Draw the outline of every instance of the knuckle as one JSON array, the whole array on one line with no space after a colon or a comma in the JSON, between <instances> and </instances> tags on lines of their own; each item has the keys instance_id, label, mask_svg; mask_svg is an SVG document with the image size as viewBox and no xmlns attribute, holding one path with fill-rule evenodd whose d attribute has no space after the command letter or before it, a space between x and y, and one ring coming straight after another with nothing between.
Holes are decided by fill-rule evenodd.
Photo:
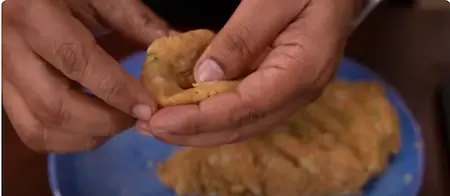
<instances>
[{"instance_id":1,"label":"knuckle","mask_svg":"<svg viewBox=\"0 0 450 196\"><path fill-rule=\"evenodd\" d=\"M42 105L44 105L42 110L40 110L37 114L38 117L44 124L52 126L61 126L67 124L71 121L72 117L72 116L71 112L66 109L65 104L63 99L54 99L52 100L47 102Z\"/></svg>"},{"instance_id":2,"label":"knuckle","mask_svg":"<svg viewBox=\"0 0 450 196\"><path fill-rule=\"evenodd\" d=\"M130 23L132 28L134 29L137 34L142 36L147 34L147 32L143 32L143 30L148 32L149 36L150 36L154 39L168 35L168 29L167 24L160 20L153 17L147 13L143 12L139 12L141 13L134 17L133 16Z\"/></svg>"},{"instance_id":3,"label":"knuckle","mask_svg":"<svg viewBox=\"0 0 450 196\"><path fill-rule=\"evenodd\" d=\"M116 17L123 20L123 19L127 20L127 24L131 27L135 27L140 28L144 26L151 26L156 25L162 23L157 19L156 15L150 14L153 12L148 12L148 10L146 9L142 9L144 8L138 5L142 4L137 0L132 0L130 3L130 0L122 0L119 4L119 5L111 6L109 12L116 13ZM125 6L125 10L123 6L120 5L128 5L129 6Z\"/></svg>"},{"instance_id":4,"label":"knuckle","mask_svg":"<svg viewBox=\"0 0 450 196\"><path fill-rule=\"evenodd\" d=\"M60 66L59 65L60 69L65 75L74 80L79 80L85 75L85 71L88 65L89 65L87 56L81 45L76 43L70 42L63 42L61 43L57 43L54 47L54 55L58 58Z\"/></svg>"},{"instance_id":5,"label":"knuckle","mask_svg":"<svg viewBox=\"0 0 450 196\"><path fill-rule=\"evenodd\" d=\"M280 47L274 51L278 54L283 58L288 60L291 62L299 62L296 64L298 64L305 61L304 56L305 55L299 55L301 54L305 51L305 47L303 44L294 42L295 43L289 43L282 46L284 47Z\"/></svg>"},{"instance_id":6,"label":"knuckle","mask_svg":"<svg viewBox=\"0 0 450 196\"><path fill-rule=\"evenodd\" d=\"M233 30L228 32L224 37L225 46L228 51L236 52L238 56L242 56L242 60L249 56L251 55L252 51L248 43L247 39L250 34L249 29L246 27L241 25L237 25Z\"/></svg>"},{"instance_id":7,"label":"knuckle","mask_svg":"<svg viewBox=\"0 0 450 196\"><path fill-rule=\"evenodd\" d=\"M108 77L101 82L99 95L105 102L109 103L113 103L121 100L117 100L119 96L128 95L128 90L125 83L114 79L110 77Z\"/></svg>"},{"instance_id":8,"label":"knuckle","mask_svg":"<svg viewBox=\"0 0 450 196\"><path fill-rule=\"evenodd\" d=\"M233 115L231 121L234 125L235 127L233 128L239 128L254 122L258 120L267 116L267 112L262 111L258 111L258 110L252 107L247 106L241 109L242 112L241 113L237 115Z\"/></svg>"},{"instance_id":9,"label":"knuckle","mask_svg":"<svg viewBox=\"0 0 450 196\"><path fill-rule=\"evenodd\" d=\"M131 17L130 22L131 25L137 27L143 27L155 25L156 20L151 17L148 13L142 12L140 12L136 15L132 15L135 17Z\"/></svg>"}]
</instances>

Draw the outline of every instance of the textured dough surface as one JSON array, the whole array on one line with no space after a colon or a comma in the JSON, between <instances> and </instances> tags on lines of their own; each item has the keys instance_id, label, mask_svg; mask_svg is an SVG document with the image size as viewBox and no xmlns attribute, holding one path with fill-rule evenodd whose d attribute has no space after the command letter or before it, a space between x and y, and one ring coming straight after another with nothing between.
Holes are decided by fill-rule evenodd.
<instances>
[{"instance_id":1,"label":"textured dough surface","mask_svg":"<svg viewBox=\"0 0 450 196\"><path fill-rule=\"evenodd\" d=\"M210 148L187 148L174 152L166 162L159 164L158 172L161 182L172 188L180 195L191 194L200 195L237 196L310 196L337 195L345 193L358 193L363 185L372 177L380 173L386 168L389 156L398 152L400 147L399 124L395 111L386 98L383 88L376 83L370 82L358 82L354 83L338 80L330 84L319 99L297 112L286 122L267 134L239 143Z\"/></svg>"},{"instance_id":2,"label":"textured dough surface","mask_svg":"<svg viewBox=\"0 0 450 196\"><path fill-rule=\"evenodd\" d=\"M178 33L157 39L151 44L147 50L147 57L141 75L141 81L145 87L154 95L158 103L163 106L186 104L195 104L215 94L228 91L234 90L238 83L237 81L219 81L199 83L195 83L193 72L194 65L200 56L211 41L215 34L208 30L199 29L183 33Z\"/></svg>"}]
</instances>

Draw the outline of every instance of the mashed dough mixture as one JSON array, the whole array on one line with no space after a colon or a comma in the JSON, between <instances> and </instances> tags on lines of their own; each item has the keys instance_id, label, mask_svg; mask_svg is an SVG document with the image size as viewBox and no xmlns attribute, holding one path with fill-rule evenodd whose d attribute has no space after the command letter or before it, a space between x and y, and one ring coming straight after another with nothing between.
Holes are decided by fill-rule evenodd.
<instances>
[{"instance_id":1,"label":"mashed dough mixture","mask_svg":"<svg viewBox=\"0 0 450 196\"><path fill-rule=\"evenodd\" d=\"M185 148L174 153L167 162L160 164L158 172L161 181L176 191L180 195L188 194L230 196L309 196L336 195L351 193L358 193L363 185L373 176L379 173L386 167L389 155L398 152L400 144L398 119L394 110L386 98L382 87L373 82L362 82L352 83L344 81L335 81L327 87L324 93L318 100L297 112L286 122L267 134L239 143L210 148Z\"/></svg>"},{"instance_id":2,"label":"mashed dough mixture","mask_svg":"<svg viewBox=\"0 0 450 196\"><path fill-rule=\"evenodd\" d=\"M386 167L389 156L398 152L400 144L398 119L394 110L386 98L383 88L374 82L351 82L336 80L327 87L320 98L297 112L288 120L271 132L243 142L210 148L185 148L174 153L166 162L159 164L158 173L161 182L172 188L180 195L257 196L322 196L358 193L363 185L372 177L378 174ZM207 30L195 30L158 39L149 47L141 78L144 85L156 98L160 105L165 106L197 103L217 93L233 90L239 82L235 81L221 81L196 84L192 74L194 65L215 34Z\"/></svg>"}]
</instances>

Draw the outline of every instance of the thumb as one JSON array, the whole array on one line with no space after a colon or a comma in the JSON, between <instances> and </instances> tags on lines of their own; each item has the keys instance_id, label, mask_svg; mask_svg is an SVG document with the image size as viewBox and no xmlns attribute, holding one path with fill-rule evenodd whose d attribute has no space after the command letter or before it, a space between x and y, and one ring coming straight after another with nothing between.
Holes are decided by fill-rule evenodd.
<instances>
[{"instance_id":1,"label":"thumb","mask_svg":"<svg viewBox=\"0 0 450 196\"><path fill-rule=\"evenodd\" d=\"M299 9L295 7L302 4L297 4L293 6L289 3L284 3L279 0L269 0L265 1L255 0L242 1L223 29L217 34L205 51L199 59L194 69L194 75L197 82L202 82L220 80L234 79L242 75L248 68L274 40L283 29L297 14ZM263 13L272 13L270 14L261 14Z\"/></svg>"},{"instance_id":2,"label":"thumb","mask_svg":"<svg viewBox=\"0 0 450 196\"><path fill-rule=\"evenodd\" d=\"M96 9L101 17L114 29L127 36L148 46L154 39L167 35L169 31L169 26L158 16L139 0L109 0L107 1L93 1L93 5Z\"/></svg>"}]
</instances>

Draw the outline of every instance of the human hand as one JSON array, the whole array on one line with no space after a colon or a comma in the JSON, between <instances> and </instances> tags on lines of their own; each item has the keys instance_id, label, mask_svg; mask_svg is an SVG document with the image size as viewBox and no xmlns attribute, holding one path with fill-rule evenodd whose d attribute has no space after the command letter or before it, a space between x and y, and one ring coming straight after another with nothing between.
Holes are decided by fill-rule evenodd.
<instances>
[{"instance_id":1,"label":"human hand","mask_svg":"<svg viewBox=\"0 0 450 196\"><path fill-rule=\"evenodd\" d=\"M134 123L134 117L142 119L156 109L156 105L137 80L123 71L118 63L99 46L92 34L112 28L146 45L156 38L165 35L168 29L167 25L137 0L10 0L2 4L3 14L3 106L19 136L27 146L37 151L58 152L68 152L89 150L98 146L115 134ZM88 89L96 96L90 96L82 92L80 86ZM106 22L107 28L100 21Z\"/></svg>"},{"instance_id":2,"label":"human hand","mask_svg":"<svg viewBox=\"0 0 450 196\"><path fill-rule=\"evenodd\" d=\"M359 7L359 0L342 0L338 1L318 0L245 0L239 6L224 28L220 31L200 58L195 69L195 77L198 82L227 79L235 79L245 74L253 66L256 70L242 80L235 92L219 94L201 102L197 105L185 105L163 108L156 113L150 121L138 121L137 126L140 131L151 134L164 141L175 144L193 146L211 146L239 141L261 132L271 129L298 109L318 97L324 87L332 78L343 51L350 28L350 23L356 14Z\"/></svg>"}]
</instances>

